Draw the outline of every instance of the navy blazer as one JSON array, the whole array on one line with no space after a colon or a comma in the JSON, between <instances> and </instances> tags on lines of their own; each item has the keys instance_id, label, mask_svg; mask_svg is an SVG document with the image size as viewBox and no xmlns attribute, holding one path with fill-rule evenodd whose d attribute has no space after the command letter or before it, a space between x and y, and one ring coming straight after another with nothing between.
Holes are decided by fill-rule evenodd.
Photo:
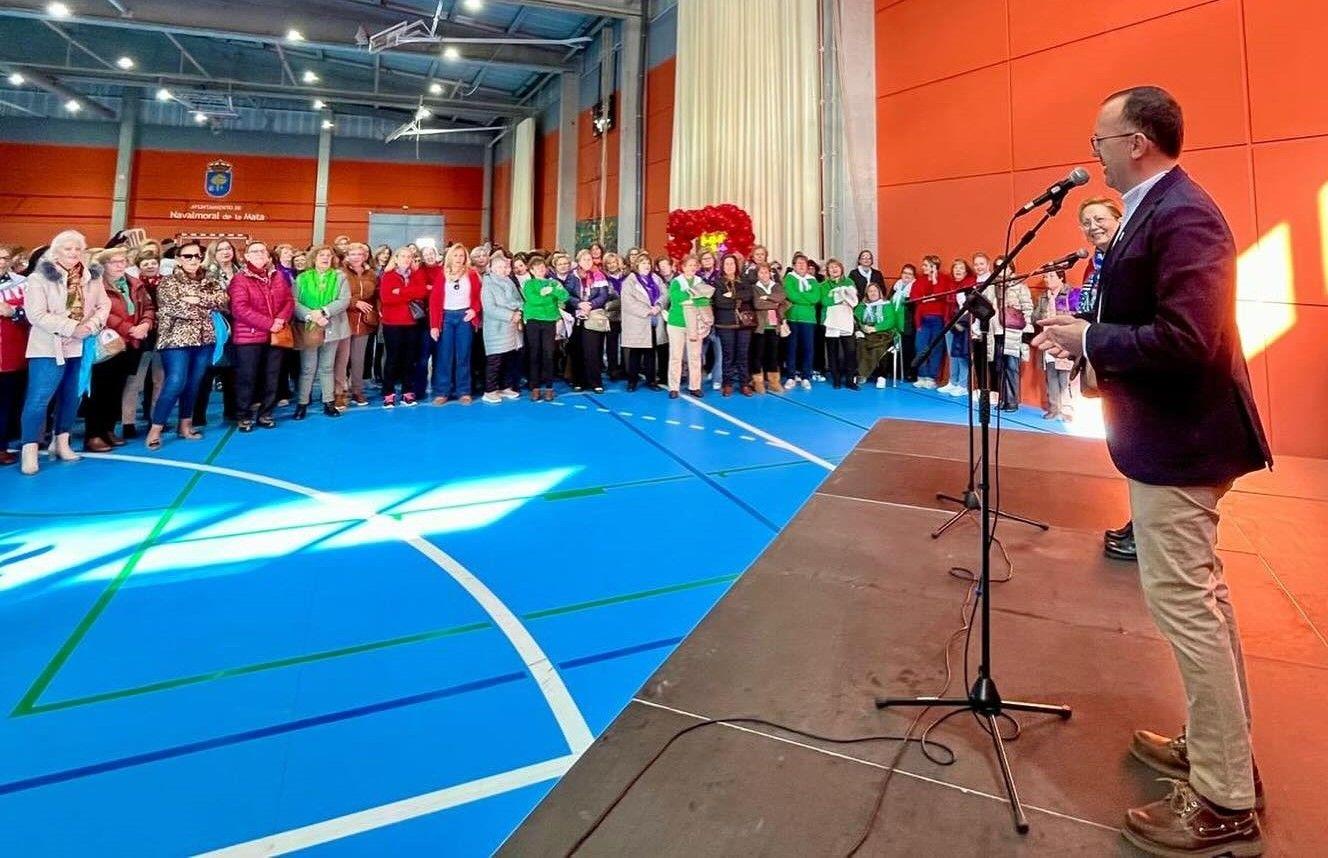
<instances>
[{"instance_id":1,"label":"navy blazer","mask_svg":"<svg viewBox=\"0 0 1328 858\"><path fill-rule=\"evenodd\" d=\"M1272 457L1255 403L1236 325L1236 244L1223 215L1211 197L1177 165L1150 189L1105 257L1100 278L1099 318L1088 329L1085 346L1103 396L1107 441L1113 461L1125 476L1144 483L1170 486L1219 485L1272 464Z\"/></svg>"}]
</instances>

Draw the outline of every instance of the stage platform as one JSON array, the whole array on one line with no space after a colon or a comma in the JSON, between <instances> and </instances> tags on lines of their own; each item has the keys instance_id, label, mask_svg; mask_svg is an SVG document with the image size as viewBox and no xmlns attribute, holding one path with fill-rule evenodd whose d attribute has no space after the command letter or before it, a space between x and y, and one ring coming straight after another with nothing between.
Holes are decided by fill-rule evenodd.
<instances>
[{"instance_id":1,"label":"stage platform","mask_svg":"<svg viewBox=\"0 0 1328 858\"><path fill-rule=\"evenodd\" d=\"M967 446L963 427L882 419L807 502L794 519L506 843L500 855L563 856L675 732L706 719L755 717L834 737L903 732L915 712L877 712L874 696L935 694L944 683L943 645L960 622L969 584L948 573L952 565L978 569L978 531L975 517L935 541L929 535L948 515L933 495L964 487ZM862 856L1134 855L1117 833L1125 808L1162 796L1166 787L1125 751L1133 728L1172 732L1184 723L1184 698L1172 656L1146 613L1133 565L1103 558L1100 532L1128 518L1126 487L1099 441L1008 431L1000 441L1002 508L1051 523L1047 532L1004 520L996 531L1014 565L1012 581L994 586L994 674L1005 698L1070 704L1072 720L1020 715L1022 735L1007 747L1032 827L1026 837L1015 834L989 739L972 717L954 717L931 733L956 751L954 765L935 766L912 745L900 761ZM1328 855L1328 754L1323 754L1328 704L1328 461L1283 458L1274 473L1247 476L1224 501L1219 543L1242 628L1255 713L1256 753L1268 792L1264 826L1270 856ZM763 727L712 725L685 735L649 770L576 855L845 855L863 832L898 744L890 741L838 747ZM964 689L962 645L954 644L952 693ZM697 552L723 534L713 521L695 534ZM997 551L993 576L1007 572Z\"/></svg>"}]
</instances>

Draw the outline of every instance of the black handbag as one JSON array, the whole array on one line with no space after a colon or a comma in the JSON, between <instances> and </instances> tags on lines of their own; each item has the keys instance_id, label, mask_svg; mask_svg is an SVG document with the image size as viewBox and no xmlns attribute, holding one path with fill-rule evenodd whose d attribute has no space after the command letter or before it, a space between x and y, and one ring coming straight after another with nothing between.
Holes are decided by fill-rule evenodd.
<instances>
[{"instance_id":1,"label":"black handbag","mask_svg":"<svg viewBox=\"0 0 1328 858\"><path fill-rule=\"evenodd\" d=\"M418 300L412 300L408 302L408 309L411 315L413 321L421 321L425 319L428 313L425 302Z\"/></svg>"}]
</instances>

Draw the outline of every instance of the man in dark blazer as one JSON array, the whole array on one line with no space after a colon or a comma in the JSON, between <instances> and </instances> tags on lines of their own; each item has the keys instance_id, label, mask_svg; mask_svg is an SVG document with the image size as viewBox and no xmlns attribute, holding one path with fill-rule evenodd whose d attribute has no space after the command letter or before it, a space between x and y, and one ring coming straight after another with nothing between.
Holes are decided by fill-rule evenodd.
<instances>
[{"instance_id":1,"label":"man in dark blazer","mask_svg":"<svg viewBox=\"0 0 1328 858\"><path fill-rule=\"evenodd\" d=\"M1128 812L1123 834L1135 845L1156 855L1259 855L1263 845L1256 807L1262 797L1251 755L1248 699L1239 636L1216 545L1218 502L1239 476L1271 465L1271 455L1255 404L1235 322L1237 253L1232 233L1214 201L1177 164L1183 141L1183 113L1173 97L1158 87L1137 87L1111 95L1102 106L1091 143L1109 185L1123 194L1126 213L1104 261L1096 312L1090 317L1057 316L1046 321L1033 346L1048 347L1054 355L1079 360L1086 389L1095 382L1103 398L1108 447L1116 465L1128 479L1142 588L1154 620L1173 647L1189 701L1187 730L1175 739L1140 729L1134 736L1130 752L1143 763L1176 779L1170 797Z\"/></svg>"},{"instance_id":2,"label":"man in dark blazer","mask_svg":"<svg viewBox=\"0 0 1328 858\"><path fill-rule=\"evenodd\" d=\"M874 266L874 256L870 250L862 250L857 260L857 266L850 270L848 275L854 284L860 302L864 300L867 286L874 283L880 288L882 299L890 297L887 286L882 272Z\"/></svg>"}]
</instances>

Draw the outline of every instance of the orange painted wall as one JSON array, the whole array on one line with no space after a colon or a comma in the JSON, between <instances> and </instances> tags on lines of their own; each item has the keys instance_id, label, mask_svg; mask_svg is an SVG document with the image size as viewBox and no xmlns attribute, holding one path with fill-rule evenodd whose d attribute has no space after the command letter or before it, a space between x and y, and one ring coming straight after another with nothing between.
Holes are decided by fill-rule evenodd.
<instances>
[{"instance_id":1,"label":"orange painted wall","mask_svg":"<svg viewBox=\"0 0 1328 858\"><path fill-rule=\"evenodd\" d=\"M224 200L212 200L203 193L204 166L219 153L142 150L136 153L130 203L130 222L159 237L183 231L240 231L271 240L305 244L311 240L316 161L309 158L222 154L234 167L233 190ZM101 243L108 236L115 157L114 149L0 143L0 240L34 246L45 243L56 232L69 226L84 231L91 243ZM444 213L449 237L471 244L478 240L482 189L482 167L333 160L329 172L327 237L343 232L359 239L367 235L369 211L399 211L405 206L419 213ZM171 210L185 210L191 203L219 203L242 206L244 212L264 214L264 221L189 221L170 218ZM49 181L35 179L62 173L58 195Z\"/></svg>"},{"instance_id":2,"label":"orange painted wall","mask_svg":"<svg viewBox=\"0 0 1328 858\"><path fill-rule=\"evenodd\" d=\"M576 219L580 221L600 217L600 192L601 144L607 144L606 182L603 212L608 218L618 215L620 139L620 132L616 123L604 138L596 138L593 133L592 109L587 109L578 115L578 146ZM616 91L613 97L617 99Z\"/></svg>"},{"instance_id":3,"label":"orange painted wall","mask_svg":"<svg viewBox=\"0 0 1328 858\"><path fill-rule=\"evenodd\" d=\"M493 196L492 233L489 237L496 243L506 246L510 221L511 199L511 160L495 164L493 176Z\"/></svg>"},{"instance_id":4,"label":"orange painted wall","mask_svg":"<svg viewBox=\"0 0 1328 858\"><path fill-rule=\"evenodd\" d=\"M1306 94L1305 83L1322 77L1319 58L1328 38L1328 19L1320 0L1123 0L1107 4L1074 4L1073 12L1060 0L880 0L876 3L879 257L889 271L933 251L946 258L999 251L1009 212L1076 165L1086 166L1095 180L1076 197L1107 192L1087 146L1097 108L1104 95L1129 85L1154 82L1174 92L1186 111L1187 139L1182 164L1215 197L1230 222L1243 256L1241 291L1242 331L1257 342L1250 363L1259 406L1277 452L1328 457L1328 426L1310 416L1328 411L1328 373L1318 371L1328 338L1328 100ZM1085 243L1068 207L1021 259L1039 263ZM983 43L955 37L956 33L982 33Z\"/></svg>"},{"instance_id":5,"label":"orange painted wall","mask_svg":"<svg viewBox=\"0 0 1328 858\"><path fill-rule=\"evenodd\" d=\"M666 226L669 206L670 164L672 153L672 137L674 106L674 88L676 61L672 58L647 71L645 137L644 246L657 255L664 253L667 241Z\"/></svg>"}]
</instances>

